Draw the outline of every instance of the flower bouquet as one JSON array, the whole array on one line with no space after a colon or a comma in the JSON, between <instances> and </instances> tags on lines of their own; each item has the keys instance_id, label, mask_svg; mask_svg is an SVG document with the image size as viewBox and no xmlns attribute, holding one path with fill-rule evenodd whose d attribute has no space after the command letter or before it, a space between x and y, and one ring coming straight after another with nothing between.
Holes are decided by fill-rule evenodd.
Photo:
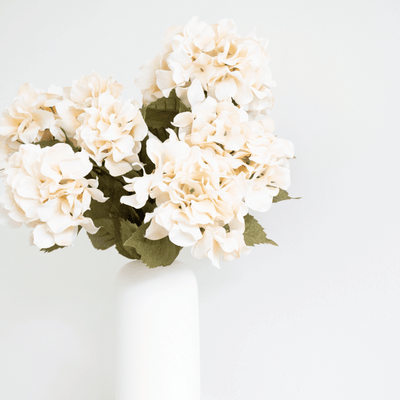
<instances>
[{"instance_id":1,"label":"flower bouquet","mask_svg":"<svg viewBox=\"0 0 400 400\"><path fill-rule=\"evenodd\" d=\"M211 26L194 18L185 26L176 26L169 29L163 38L162 49L155 57L140 68L135 82L143 93L143 104L121 97L122 86L111 78L105 79L95 73L72 82L70 87L50 87L47 91L34 89L30 84L22 85L13 104L5 109L0 120L0 174L4 181L5 190L0 199L1 221L13 226L24 224L31 228L31 243L46 252L70 246L82 228L86 230L94 248L102 250L115 246L119 253L130 259L140 259L149 267L171 265L183 247L190 247L194 258L208 257L216 267L221 260L231 260L249 252L251 246L264 243L275 245L248 210L267 212L273 203L291 198L287 192L290 182L289 159L295 157L292 142L274 136L274 122L267 114L273 104L271 89L274 85L268 65L269 61L265 41L251 34L243 38L237 34L235 24L227 19Z\"/></svg>"}]
</instances>

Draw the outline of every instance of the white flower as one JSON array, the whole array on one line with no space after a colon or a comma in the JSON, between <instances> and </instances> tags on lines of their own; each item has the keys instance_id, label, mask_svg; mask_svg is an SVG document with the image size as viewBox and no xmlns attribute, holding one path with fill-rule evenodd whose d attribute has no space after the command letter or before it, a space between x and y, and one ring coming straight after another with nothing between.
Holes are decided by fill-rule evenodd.
<instances>
[{"instance_id":1,"label":"white flower","mask_svg":"<svg viewBox=\"0 0 400 400\"><path fill-rule=\"evenodd\" d=\"M50 147L41 148L37 145L29 144L20 146L19 151L11 155L4 172L5 193L0 197L1 213L3 223L7 220L10 225L17 226L23 223L32 228L31 242L40 248L48 248L56 244L60 246L70 246L77 235L79 225L91 233L96 233L98 229L94 225L92 220L83 216L84 212L89 209L92 197L101 202L106 201L101 191L97 189L98 183L95 179L86 179L85 176L92 170L92 165L87 156L83 152L75 153L69 145L61 143Z\"/></svg>"},{"instance_id":2,"label":"white flower","mask_svg":"<svg viewBox=\"0 0 400 400\"><path fill-rule=\"evenodd\" d=\"M209 97L201 103L197 103L191 111L178 114L175 118L173 124L179 128L179 138L192 146L198 146L204 149L212 149L217 157L222 157L230 167L234 175L244 174L248 189L244 198L247 206L255 211L266 211L270 208L274 196L278 194L280 188L286 190L290 184L289 159L295 155L292 143L286 140L278 138L273 134L274 128L273 120L268 116L258 121L250 120L247 112L240 108L234 106L231 101L218 102L213 98Z\"/></svg>"},{"instance_id":3,"label":"white flower","mask_svg":"<svg viewBox=\"0 0 400 400\"><path fill-rule=\"evenodd\" d=\"M113 176L122 175L132 170L132 164L139 164L138 154L141 148L141 141L147 136L147 128L140 111L138 102L125 101L120 98L115 98L112 94L108 92L100 94L92 106L84 109L84 112L77 118L81 125L76 132L76 139L79 146L100 166L104 159L106 167Z\"/></svg>"},{"instance_id":4,"label":"white flower","mask_svg":"<svg viewBox=\"0 0 400 400\"><path fill-rule=\"evenodd\" d=\"M98 107L99 98L102 94L107 93L111 95L115 99L119 97L124 87L119 84L111 77L104 79L98 74L93 72L90 76L82 76L80 80L73 81L72 86L63 88L62 93L62 100L55 104L55 108L59 117L56 122L56 126L64 131L72 142L77 145L75 134L80 125L83 118L79 118L86 108L94 107ZM58 140L57 132L54 128L53 134Z\"/></svg>"},{"instance_id":5,"label":"white flower","mask_svg":"<svg viewBox=\"0 0 400 400\"><path fill-rule=\"evenodd\" d=\"M209 258L215 266L219 267L219 261L222 257L223 261L229 261L249 253L250 249L245 243L242 229L235 230L231 228L232 223L230 226L229 231L223 227L219 226L207 226L204 231L201 239L195 243L192 249L192 253L195 258L201 259L205 257Z\"/></svg>"},{"instance_id":6,"label":"white flower","mask_svg":"<svg viewBox=\"0 0 400 400\"><path fill-rule=\"evenodd\" d=\"M243 240L244 224L243 216L247 213L247 208L242 201L246 190L243 174L232 175L229 167L222 158L215 157L214 152L197 146L190 147L187 143L178 140L172 130L170 138L163 143L156 139L149 139L147 145L148 155L155 165L155 171L150 175L145 174L142 178L125 179L130 183L124 187L135 194L131 196L123 196L120 202L138 208L142 208L149 196L156 200L157 207L154 212L146 215L145 222L152 221L145 234L148 239L157 240L167 236L177 246L194 246L191 253L198 258L208 256L217 267L221 255L226 259L234 258L249 251Z\"/></svg>"},{"instance_id":7,"label":"white flower","mask_svg":"<svg viewBox=\"0 0 400 400\"><path fill-rule=\"evenodd\" d=\"M34 89L30 84L26 83L20 87L18 94L13 104L5 109L0 120L0 147L4 157L18 150L21 144L26 144L39 142L43 139L51 139L50 131L54 130L58 132L56 125L57 116L54 106L61 98L59 94L60 89L52 87L48 93Z\"/></svg>"},{"instance_id":8,"label":"white flower","mask_svg":"<svg viewBox=\"0 0 400 400\"><path fill-rule=\"evenodd\" d=\"M74 80L69 92L69 97L71 101L75 103L75 108L82 109L93 106L97 106L97 102L101 94L108 92L110 94L115 98L119 97L123 89L122 85L117 83L112 77L105 79L95 72L90 75L84 76L79 80Z\"/></svg>"},{"instance_id":9,"label":"white flower","mask_svg":"<svg viewBox=\"0 0 400 400\"><path fill-rule=\"evenodd\" d=\"M172 89L176 89L177 95L188 105L194 105L186 93L196 80L201 84L196 89L199 93L205 91L211 96L220 101L233 99L238 105L255 114L264 113L273 105L273 97L270 89L274 85L269 68L269 56L266 51L267 44L265 40L259 39L253 34L243 38L236 33L236 27L233 21L225 19L212 26L193 17L186 26L174 27L167 31L163 41L163 49L153 60L148 62L140 69L136 82L138 87L142 90L144 103L147 104L162 96L167 97Z\"/></svg>"}]
</instances>

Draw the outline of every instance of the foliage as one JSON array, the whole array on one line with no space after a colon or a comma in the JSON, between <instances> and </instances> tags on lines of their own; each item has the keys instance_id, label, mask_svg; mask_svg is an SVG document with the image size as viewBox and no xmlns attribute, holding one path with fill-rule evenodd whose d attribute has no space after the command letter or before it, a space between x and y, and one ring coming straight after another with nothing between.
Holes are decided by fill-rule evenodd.
<instances>
[{"instance_id":1,"label":"foliage","mask_svg":"<svg viewBox=\"0 0 400 400\"><path fill-rule=\"evenodd\" d=\"M148 222L139 227L133 235L124 243L125 247L130 247L135 248L140 255L142 260L147 266L151 268L170 265L177 257L181 249L182 248L172 243L167 236L165 238L158 240L150 240L144 237L149 224Z\"/></svg>"},{"instance_id":2,"label":"foliage","mask_svg":"<svg viewBox=\"0 0 400 400\"><path fill-rule=\"evenodd\" d=\"M279 189L279 191L278 195L273 198L273 203L275 203L286 200L295 199L301 199L301 197L290 197L287 191L283 190L284 189Z\"/></svg>"},{"instance_id":3,"label":"foliage","mask_svg":"<svg viewBox=\"0 0 400 400\"><path fill-rule=\"evenodd\" d=\"M253 216L248 213L244 218L245 222L245 226L244 239L247 246L253 246L259 244L270 244L275 246L279 246L272 240L267 238L263 228Z\"/></svg>"},{"instance_id":4,"label":"foliage","mask_svg":"<svg viewBox=\"0 0 400 400\"><path fill-rule=\"evenodd\" d=\"M163 142L168 139L169 135L166 129L175 127L171 124L176 115L189 110L181 100L176 95L175 90L172 90L168 98L163 97L151 103L147 106L141 109L143 117L150 131Z\"/></svg>"}]
</instances>

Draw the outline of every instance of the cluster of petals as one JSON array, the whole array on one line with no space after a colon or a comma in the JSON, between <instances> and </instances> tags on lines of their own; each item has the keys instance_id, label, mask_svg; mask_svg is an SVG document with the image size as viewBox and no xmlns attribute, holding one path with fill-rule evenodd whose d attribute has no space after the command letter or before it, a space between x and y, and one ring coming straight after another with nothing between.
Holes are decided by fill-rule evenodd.
<instances>
[{"instance_id":1,"label":"cluster of petals","mask_svg":"<svg viewBox=\"0 0 400 400\"><path fill-rule=\"evenodd\" d=\"M84 76L79 80L73 81L71 88L68 88L68 97L73 103L74 108L83 110L89 107L96 107L101 94L108 93L116 99L120 96L123 89L122 85L116 82L114 78L110 77L105 79L95 72L90 75Z\"/></svg>"},{"instance_id":2,"label":"cluster of petals","mask_svg":"<svg viewBox=\"0 0 400 400\"><path fill-rule=\"evenodd\" d=\"M75 153L68 144L60 143L50 147L42 148L38 145L31 144L21 145L18 152L13 153L9 158L4 174L5 191L0 198L1 221L16 227L24 223L29 227L34 228L31 234L31 242L39 248L48 248L54 245L65 246L71 245L77 234L79 227L83 227L90 233L96 233L98 229L94 225L92 219L84 217L84 212L89 209L92 197L101 203L107 200L98 188L97 180L84 178L92 170L92 165L87 155L81 152Z\"/></svg>"},{"instance_id":3,"label":"cluster of petals","mask_svg":"<svg viewBox=\"0 0 400 400\"><path fill-rule=\"evenodd\" d=\"M153 212L146 214L144 223L151 221L146 233L148 239L157 240L167 236L174 244L184 247L192 246L192 254L197 258L209 257L217 267L221 257L225 260L236 258L248 251L243 239L244 225L244 216L247 212L247 208L242 199L246 191L244 174L233 176L227 164L221 159L216 157L212 149L203 149L198 146L190 146L176 137L171 130L170 138L163 143L155 138L149 139L147 145L148 156L155 165L154 173L127 180L126 190L136 193L130 196L122 196L121 202L136 208L142 208L149 197L155 199L157 206Z\"/></svg>"},{"instance_id":4,"label":"cluster of petals","mask_svg":"<svg viewBox=\"0 0 400 400\"><path fill-rule=\"evenodd\" d=\"M237 107L230 101L217 102L213 97L208 98L194 105L191 111L178 114L175 118L173 124L179 128L179 138L191 146L198 146L203 149L211 149L215 153L215 157L220 158L228 165L233 175L244 175L247 187L247 191L244 197L245 202L248 207L257 211L266 211L270 208L274 196L279 192L279 188L286 190L290 184L289 158L294 157L294 148L290 141L276 137L273 133L274 129L274 122L269 116L259 120L251 120L247 112Z\"/></svg>"},{"instance_id":5,"label":"cluster of petals","mask_svg":"<svg viewBox=\"0 0 400 400\"><path fill-rule=\"evenodd\" d=\"M58 88L53 86L48 92L35 90L29 83L21 86L14 104L6 109L0 119L0 168L4 167L8 157L12 152L17 151L21 144L37 143L43 140L55 139L64 142L68 140L88 154L100 167L104 161L112 176L121 175L131 170L133 164L137 164L139 160L137 155L141 148L141 142L147 134L147 128L139 109L139 104L133 101L125 100L120 96L123 87L112 78L105 79L95 73L73 82L71 87Z\"/></svg>"},{"instance_id":6,"label":"cluster of petals","mask_svg":"<svg viewBox=\"0 0 400 400\"><path fill-rule=\"evenodd\" d=\"M84 76L79 80L73 81L72 86L58 89L59 98L54 107L60 119L58 124L65 134L73 144L77 145L76 132L80 125L79 116L84 113L85 108L90 107L97 107L99 96L105 92L112 94L116 99L121 93L124 88L111 77L105 79L95 72L90 75ZM60 140L56 135L56 139Z\"/></svg>"},{"instance_id":7,"label":"cluster of petals","mask_svg":"<svg viewBox=\"0 0 400 400\"><path fill-rule=\"evenodd\" d=\"M9 155L18 150L21 144L35 143L44 140L49 139L53 136L60 141L66 140L60 128L61 119L54 106L62 99L62 89L53 86L47 92L34 89L32 85L27 83L21 86L15 99L12 105L8 107L4 110L0 119L0 158L2 162L0 168L3 167Z\"/></svg>"},{"instance_id":8,"label":"cluster of petals","mask_svg":"<svg viewBox=\"0 0 400 400\"><path fill-rule=\"evenodd\" d=\"M241 107L253 113L265 113L273 104L273 97L270 89L274 84L268 64L270 58L266 50L267 42L251 34L246 37L239 36L236 32L237 28L232 20L225 19L216 24L210 25L193 17L186 26L179 26L171 27L166 33L163 40L163 49L154 59L144 64L139 71L136 81L137 86L142 90L144 104L147 104L161 97L168 97L171 90L175 88L177 95L189 106L191 102L188 92L194 83L196 91L202 90L219 101L232 99Z\"/></svg>"},{"instance_id":9,"label":"cluster of petals","mask_svg":"<svg viewBox=\"0 0 400 400\"><path fill-rule=\"evenodd\" d=\"M100 75L94 73L73 82L72 87L65 90L67 96L60 105L63 109L69 110L70 120L69 126L73 127L75 134L73 138L76 144L85 152L100 166L104 163L112 176L117 176L128 172L132 169L132 165L139 163L138 154L141 148L141 142L147 134L147 127L140 112L138 102L125 100L120 95L123 87L112 78L103 79Z\"/></svg>"},{"instance_id":10,"label":"cluster of petals","mask_svg":"<svg viewBox=\"0 0 400 400\"><path fill-rule=\"evenodd\" d=\"M117 176L122 175L128 172L136 165L140 165L138 154L141 149L141 142L147 135L147 126L144 121L137 102L132 102L118 98L113 97L111 93L105 92L98 97L95 106L85 108L84 111L78 118L80 125L76 132L76 138L78 146L84 151L100 166L104 161L106 167L112 176Z\"/></svg>"}]
</instances>

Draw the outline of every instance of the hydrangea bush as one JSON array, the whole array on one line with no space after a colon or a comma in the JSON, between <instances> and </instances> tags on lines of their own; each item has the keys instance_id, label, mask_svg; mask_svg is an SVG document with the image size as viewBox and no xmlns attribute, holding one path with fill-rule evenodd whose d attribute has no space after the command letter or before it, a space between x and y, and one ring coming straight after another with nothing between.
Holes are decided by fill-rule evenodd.
<instances>
[{"instance_id":1,"label":"hydrangea bush","mask_svg":"<svg viewBox=\"0 0 400 400\"><path fill-rule=\"evenodd\" d=\"M141 260L150 267L164 266L172 263L183 247L191 247L192 255L197 258L208 257L216 267L221 260L231 260L249 252L251 246L263 243L275 245L248 210L267 212L273 203L290 198L287 191L290 184L289 160L295 156L292 142L274 136L274 122L267 114L273 104L271 88L274 84L268 65L269 59L265 41L252 34L244 38L238 35L233 21L227 19L211 26L194 18L186 26L171 27L163 38L162 49L155 58L140 67L136 82L143 95L143 104L120 97L123 87L111 78L105 79L95 73L73 82L71 87L52 87L46 91L34 89L30 84L22 85L13 104L5 109L0 120L0 168L5 190L0 199L0 219L11 227L23 224L33 228L30 242L46 252L70 246L81 229L85 229L94 247L103 250L115 246L119 253L128 258Z\"/></svg>"}]
</instances>

